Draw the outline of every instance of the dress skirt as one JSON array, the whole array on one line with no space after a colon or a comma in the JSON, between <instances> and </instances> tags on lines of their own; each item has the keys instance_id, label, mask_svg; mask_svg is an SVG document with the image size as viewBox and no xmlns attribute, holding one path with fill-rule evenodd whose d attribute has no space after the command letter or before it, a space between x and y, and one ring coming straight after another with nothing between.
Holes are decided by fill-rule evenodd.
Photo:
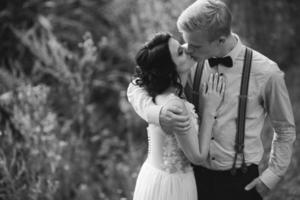
<instances>
[{"instance_id":1,"label":"dress skirt","mask_svg":"<svg viewBox=\"0 0 300 200\"><path fill-rule=\"evenodd\" d=\"M197 191L195 179L193 170L183 173L184 172L169 173L157 168L146 162L145 162L141 168L140 172L138 176L135 188L133 200L197 200Z\"/></svg>"}]
</instances>

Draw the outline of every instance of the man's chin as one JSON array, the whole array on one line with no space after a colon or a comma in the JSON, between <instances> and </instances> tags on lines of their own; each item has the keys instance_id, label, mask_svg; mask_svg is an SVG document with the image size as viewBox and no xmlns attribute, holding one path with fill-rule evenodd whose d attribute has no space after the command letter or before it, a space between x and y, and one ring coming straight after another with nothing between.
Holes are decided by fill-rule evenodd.
<instances>
[{"instance_id":1,"label":"man's chin","mask_svg":"<svg viewBox=\"0 0 300 200\"><path fill-rule=\"evenodd\" d=\"M203 60L203 58L201 57L193 57L192 55L192 59L196 62L199 62Z\"/></svg>"}]
</instances>

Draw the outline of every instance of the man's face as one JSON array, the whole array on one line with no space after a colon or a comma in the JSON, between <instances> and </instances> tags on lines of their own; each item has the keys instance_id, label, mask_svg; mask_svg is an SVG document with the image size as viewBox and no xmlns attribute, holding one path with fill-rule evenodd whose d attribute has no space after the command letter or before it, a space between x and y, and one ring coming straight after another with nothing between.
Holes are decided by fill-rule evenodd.
<instances>
[{"instance_id":1,"label":"man's face","mask_svg":"<svg viewBox=\"0 0 300 200\"><path fill-rule=\"evenodd\" d=\"M183 38L187 44L187 53L191 55L194 60L199 61L203 59L208 59L208 58L217 56L218 54L219 49L218 40L215 40L210 42L208 39L208 33L205 31L185 32L184 30L183 34Z\"/></svg>"}]
</instances>

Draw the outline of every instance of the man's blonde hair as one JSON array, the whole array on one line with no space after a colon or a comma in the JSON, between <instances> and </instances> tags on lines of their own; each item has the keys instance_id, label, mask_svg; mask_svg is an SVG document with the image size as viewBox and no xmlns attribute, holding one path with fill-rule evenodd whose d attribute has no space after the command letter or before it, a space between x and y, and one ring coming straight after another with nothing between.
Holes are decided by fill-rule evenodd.
<instances>
[{"instance_id":1,"label":"man's blonde hair","mask_svg":"<svg viewBox=\"0 0 300 200\"><path fill-rule=\"evenodd\" d=\"M197 0L183 11L179 17L177 21L177 27L180 32L185 31L187 32L202 31L204 30L208 32L209 41L217 40L220 36L228 36L231 32L231 13L226 4L219 0Z\"/></svg>"}]
</instances>

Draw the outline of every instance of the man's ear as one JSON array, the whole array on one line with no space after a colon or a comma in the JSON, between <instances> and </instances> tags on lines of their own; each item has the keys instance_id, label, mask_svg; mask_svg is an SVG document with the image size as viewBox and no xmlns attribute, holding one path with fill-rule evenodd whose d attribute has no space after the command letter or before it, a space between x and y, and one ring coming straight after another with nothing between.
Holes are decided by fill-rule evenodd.
<instances>
[{"instance_id":1,"label":"man's ear","mask_svg":"<svg viewBox=\"0 0 300 200\"><path fill-rule=\"evenodd\" d=\"M218 40L218 44L221 45L223 45L225 43L226 39L226 37L224 36L220 36Z\"/></svg>"}]
</instances>

